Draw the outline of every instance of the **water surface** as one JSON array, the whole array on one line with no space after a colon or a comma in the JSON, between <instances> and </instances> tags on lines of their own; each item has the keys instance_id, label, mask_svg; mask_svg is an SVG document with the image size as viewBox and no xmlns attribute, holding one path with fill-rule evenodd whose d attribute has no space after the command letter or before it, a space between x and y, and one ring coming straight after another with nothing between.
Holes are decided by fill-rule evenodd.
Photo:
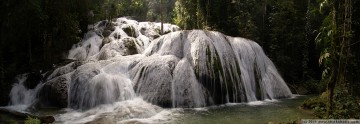
<instances>
[{"instance_id":1,"label":"water surface","mask_svg":"<svg viewBox=\"0 0 360 124\"><path fill-rule=\"evenodd\" d=\"M246 124L258 124L271 122L278 123L289 123L298 120L306 118L315 118L308 112L304 110L300 110L299 107L303 101L312 96L296 96L296 98L279 100L273 100L261 101L253 102L245 104L228 104L221 106L204 108L200 109L187 109L182 112L184 114L175 122L179 123L194 124L237 124L241 123Z\"/></svg>"}]
</instances>

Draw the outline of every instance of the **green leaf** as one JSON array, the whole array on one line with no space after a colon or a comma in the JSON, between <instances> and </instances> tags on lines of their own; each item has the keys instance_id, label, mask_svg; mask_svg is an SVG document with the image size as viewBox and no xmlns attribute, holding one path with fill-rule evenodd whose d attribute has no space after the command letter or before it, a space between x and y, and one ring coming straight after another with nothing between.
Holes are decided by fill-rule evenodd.
<instances>
[{"instance_id":1,"label":"green leaf","mask_svg":"<svg viewBox=\"0 0 360 124\"><path fill-rule=\"evenodd\" d=\"M327 53L322 54L319 59L319 64L321 65L322 64L324 60L326 60L330 57L330 53L326 52Z\"/></svg>"},{"instance_id":2,"label":"green leaf","mask_svg":"<svg viewBox=\"0 0 360 124\"><path fill-rule=\"evenodd\" d=\"M327 36L330 37L331 37L331 36L333 32L333 30L329 30L331 31L328 31Z\"/></svg>"}]
</instances>

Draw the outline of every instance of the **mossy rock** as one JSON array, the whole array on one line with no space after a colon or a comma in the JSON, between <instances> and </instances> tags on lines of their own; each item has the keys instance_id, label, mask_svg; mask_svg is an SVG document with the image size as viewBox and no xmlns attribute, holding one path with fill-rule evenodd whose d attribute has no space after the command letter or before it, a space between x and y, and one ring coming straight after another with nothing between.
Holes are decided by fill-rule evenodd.
<instances>
[{"instance_id":1,"label":"mossy rock","mask_svg":"<svg viewBox=\"0 0 360 124\"><path fill-rule=\"evenodd\" d=\"M161 28L156 28L155 31L156 32L161 35L165 35L166 34L171 33L171 30L163 30L163 32L161 32Z\"/></svg>"},{"instance_id":2,"label":"mossy rock","mask_svg":"<svg viewBox=\"0 0 360 124\"><path fill-rule=\"evenodd\" d=\"M109 30L108 30L104 30L102 33L103 37L107 37L113 32Z\"/></svg>"},{"instance_id":3,"label":"mossy rock","mask_svg":"<svg viewBox=\"0 0 360 124\"><path fill-rule=\"evenodd\" d=\"M126 48L125 53L126 51L125 55L129 55L138 54L135 42L136 42L136 39L134 38L125 38L122 40L125 48Z\"/></svg>"},{"instance_id":4,"label":"mossy rock","mask_svg":"<svg viewBox=\"0 0 360 124\"><path fill-rule=\"evenodd\" d=\"M135 37L135 38L139 36L139 32L137 31L136 30L132 25L125 24L122 28L123 31L130 37Z\"/></svg>"},{"instance_id":5,"label":"mossy rock","mask_svg":"<svg viewBox=\"0 0 360 124\"><path fill-rule=\"evenodd\" d=\"M164 30L163 33L163 35L166 34L170 33L172 31L168 30Z\"/></svg>"},{"instance_id":6,"label":"mossy rock","mask_svg":"<svg viewBox=\"0 0 360 124\"><path fill-rule=\"evenodd\" d=\"M102 40L102 43L101 47L102 47L106 44L110 43L111 41L111 39L107 37Z\"/></svg>"},{"instance_id":7,"label":"mossy rock","mask_svg":"<svg viewBox=\"0 0 360 124\"><path fill-rule=\"evenodd\" d=\"M157 38L161 36L160 35L159 33L155 28L155 31L149 29L143 28L141 28L140 31L141 34L145 35L145 36L150 38L152 40Z\"/></svg>"},{"instance_id":8,"label":"mossy rock","mask_svg":"<svg viewBox=\"0 0 360 124\"><path fill-rule=\"evenodd\" d=\"M157 28L155 28L155 32L158 34L161 34L161 29Z\"/></svg>"},{"instance_id":9,"label":"mossy rock","mask_svg":"<svg viewBox=\"0 0 360 124\"><path fill-rule=\"evenodd\" d=\"M146 34L147 29L144 27L143 26L140 30L140 33L144 35Z\"/></svg>"},{"instance_id":10,"label":"mossy rock","mask_svg":"<svg viewBox=\"0 0 360 124\"><path fill-rule=\"evenodd\" d=\"M109 24L105 27L105 31L106 30L114 31L116 29L113 23L108 23Z\"/></svg>"},{"instance_id":11,"label":"mossy rock","mask_svg":"<svg viewBox=\"0 0 360 124\"><path fill-rule=\"evenodd\" d=\"M40 107L58 107L62 108L67 107L68 95L68 85L69 81L66 77L62 76L59 76L59 77L53 79L46 83L42 89L41 88L40 94L43 94L38 96L40 96L39 108Z\"/></svg>"},{"instance_id":12,"label":"mossy rock","mask_svg":"<svg viewBox=\"0 0 360 124\"><path fill-rule=\"evenodd\" d=\"M54 68L50 71L46 73L43 79L47 79L45 80L48 81L52 79L62 75L65 74L70 73L70 72L75 70L75 69L85 63L81 62L83 61L79 61L71 59L67 59L63 60L63 62L57 64L55 68ZM70 69L66 68L66 65L69 65L69 63L71 68ZM59 69L55 74L53 74L55 70L56 70ZM49 77L50 76L52 77Z\"/></svg>"}]
</instances>

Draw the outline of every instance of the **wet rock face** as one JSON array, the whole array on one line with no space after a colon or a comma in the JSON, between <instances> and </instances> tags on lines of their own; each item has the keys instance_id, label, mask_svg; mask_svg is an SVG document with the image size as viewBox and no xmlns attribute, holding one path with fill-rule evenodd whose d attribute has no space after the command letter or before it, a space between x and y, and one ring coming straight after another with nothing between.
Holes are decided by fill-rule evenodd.
<instances>
[{"instance_id":1,"label":"wet rock face","mask_svg":"<svg viewBox=\"0 0 360 124\"><path fill-rule=\"evenodd\" d=\"M153 40L161 36L157 30L150 30L147 28L144 27L140 29L141 34L142 34L151 39L152 40Z\"/></svg>"},{"instance_id":2,"label":"wet rock face","mask_svg":"<svg viewBox=\"0 0 360 124\"><path fill-rule=\"evenodd\" d=\"M102 47L106 44L110 43L111 41L111 39L109 38L105 38L102 40L102 43L101 47Z\"/></svg>"},{"instance_id":3,"label":"wet rock face","mask_svg":"<svg viewBox=\"0 0 360 124\"><path fill-rule=\"evenodd\" d=\"M111 21L113 22L103 21L99 22L94 25L92 30L86 33L82 41L77 44L73 45L73 48L69 52L68 58L78 60L88 60L92 59L103 60L106 55L112 56L121 55L123 56L137 54L141 53L147 48L151 41L161 36L158 31L160 30L160 23L150 22L139 22L125 18L119 18ZM128 48L127 52L124 52L124 50L116 50L114 51L104 50L110 47L103 49L104 46L114 41L116 42L120 41L120 42L124 41L127 42L126 47L125 45L121 49ZM170 33L171 32L179 31L180 29L178 26L165 23L164 26L164 32ZM127 43L129 37L131 40L136 39L135 41L136 53L133 45ZM115 43L114 45L119 45L119 43Z\"/></svg>"},{"instance_id":4,"label":"wet rock face","mask_svg":"<svg viewBox=\"0 0 360 124\"><path fill-rule=\"evenodd\" d=\"M71 81L69 89L69 94L71 95L69 99L69 106L72 108L79 109L84 108L86 109L90 107L92 105L88 105L91 103L87 103L82 99L87 99L83 97L89 97L88 95L90 94L87 89L88 88L87 86L90 82L91 79L100 73L100 71L97 66L94 66L86 65L84 66L83 66L74 72L75 73L71 75ZM85 91L83 92L77 92L79 91Z\"/></svg>"},{"instance_id":5,"label":"wet rock face","mask_svg":"<svg viewBox=\"0 0 360 124\"><path fill-rule=\"evenodd\" d=\"M66 74L53 79L45 83L39 94L40 99L39 103L39 107L54 107L54 106L62 108L67 107L68 101L68 86L70 81Z\"/></svg>"},{"instance_id":6,"label":"wet rock face","mask_svg":"<svg viewBox=\"0 0 360 124\"><path fill-rule=\"evenodd\" d=\"M112 32L111 30L104 30L102 33L103 38L104 37L108 37Z\"/></svg>"},{"instance_id":7,"label":"wet rock face","mask_svg":"<svg viewBox=\"0 0 360 124\"><path fill-rule=\"evenodd\" d=\"M58 65L60 66L56 68L53 71L47 72L47 76L45 77L46 79L44 80L48 81L52 79L62 75L67 74L77 69L77 67L81 66L83 63L82 61L70 60L68 61L73 61L67 64Z\"/></svg>"},{"instance_id":8,"label":"wet rock face","mask_svg":"<svg viewBox=\"0 0 360 124\"><path fill-rule=\"evenodd\" d=\"M144 81L134 80L140 87L142 83L153 82L152 89L156 89L154 86L161 84L162 80L166 77L170 78L171 82L172 102L173 107L201 107L216 104L222 104L230 102L247 102L259 100L281 98L286 98L291 96L291 92L277 71L275 67L268 57L264 53L259 45L252 41L246 39L229 37L217 32L195 30L191 31L184 31L171 33L155 40L150 44L149 48L145 50L144 54L150 58L155 57L164 61L164 57L176 57L181 61L174 61L175 69L169 73L173 74L170 76L159 77L156 81ZM152 102L157 96L150 98L149 101L155 104L157 102ZM146 66L146 69L151 69L152 66ZM142 78L147 79L145 74Z\"/></svg>"},{"instance_id":9,"label":"wet rock face","mask_svg":"<svg viewBox=\"0 0 360 124\"><path fill-rule=\"evenodd\" d=\"M127 24L126 24L122 26L122 30L129 36L131 37L135 37L135 38L139 36L139 34L138 30L136 30L134 26Z\"/></svg>"},{"instance_id":10,"label":"wet rock face","mask_svg":"<svg viewBox=\"0 0 360 124\"><path fill-rule=\"evenodd\" d=\"M151 103L164 107L172 107L172 83L173 72L175 65L178 61L177 57L169 56L162 57L158 56L152 56L154 57L145 58L138 63L136 65L131 71L130 69L130 76L131 74L133 78L134 76L133 82L135 83L134 87L135 93L143 97L143 99Z\"/></svg>"},{"instance_id":11,"label":"wet rock face","mask_svg":"<svg viewBox=\"0 0 360 124\"><path fill-rule=\"evenodd\" d=\"M136 43L136 39L134 38L126 38L122 40L125 48L125 54L123 55L129 55L138 54L138 53L135 43Z\"/></svg>"},{"instance_id":12,"label":"wet rock face","mask_svg":"<svg viewBox=\"0 0 360 124\"><path fill-rule=\"evenodd\" d=\"M75 71L78 67L82 65L83 63L82 61L68 60L67 61L69 62L65 62L69 64L61 64L62 66L59 65L59 67L52 71L52 73L46 77L47 83L46 81L38 94L39 98L39 102L37 103L37 107L58 107L60 108L67 107L68 103L68 90L70 81L70 77L73 71Z\"/></svg>"},{"instance_id":13,"label":"wet rock face","mask_svg":"<svg viewBox=\"0 0 360 124\"><path fill-rule=\"evenodd\" d=\"M110 23L106 26L105 30L110 30L111 32L115 31L116 28L114 23Z\"/></svg>"}]
</instances>

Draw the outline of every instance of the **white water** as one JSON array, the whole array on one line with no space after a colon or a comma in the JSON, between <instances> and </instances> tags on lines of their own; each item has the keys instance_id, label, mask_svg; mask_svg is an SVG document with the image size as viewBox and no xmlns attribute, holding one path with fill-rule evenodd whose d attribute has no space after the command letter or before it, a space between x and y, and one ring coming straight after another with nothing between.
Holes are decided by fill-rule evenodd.
<instances>
[{"instance_id":1,"label":"white water","mask_svg":"<svg viewBox=\"0 0 360 124\"><path fill-rule=\"evenodd\" d=\"M55 119L57 123L67 123L71 124L78 123L86 123L95 120L99 123L128 123L132 122L141 123L170 123L173 116L177 116L172 111L176 110L166 110L159 107L151 104L144 101L140 98L136 98L134 99L120 102L116 102L111 104L107 104L98 106L86 111L78 111L70 109L66 113L55 115Z\"/></svg>"},{"instance_id":2,"label":"white water","mask_svg":"<svg viewBox=\"0 0 360 124\"><path fill-rule=\"evenodd\" d=\"M25 77L19 79L19 83L14 85L10 95L12 105L24 104L32 106L38 97L43 97L42 93L51 94L56 91L40 92L43 85L51 85L59 79L64 79L57 83L68 90L58 90L67 94L67 104L70 109L67 113L56 116L58 122L83 123L95 120L104 121L108 118L119 123L137 122L152 123L168 122L162 117L171 118L172 114L157 106L168 107L186 107L195 108L230 103L249 102L255 104L260 100L283 98L289 98L292 94L284 81L278 73L274 65L257 43L243 38L229 37L218 32L197 30L185 31L179 31L178 26L166 24L164 29L168 34L155 38L159 36L160 23L140 22L124 18L120 18L112 23L114 31L107 37L103 37L104 30L108 30L104 22L97 23L92 30L87 33L82 41L74 45L69 52L68 58L76 61L55 70L46 78L45 83L41 83L34 89L26 89L22 83ZM123 29L129 26L133 27L135 36L129 36ZM109 40L108 44L105 40Z\"/></svg>"},{"instance_id":3,"label":"white water","mask_svg":"<svg viewBox=\"0 0 360 124\"><path fill-rule=\"evenodd\" d=\"M37 100L37 99L36 95L41 88L43 84L39 83L34 89L27 89L24 84L27 79L28 75L29 74L20 74L22 75L18 75L15 79L16 82L13 85L13 87L10 92L10 104L9 108L15 110L24 111L33 105Z\"/></svg>"}]
</instances>

